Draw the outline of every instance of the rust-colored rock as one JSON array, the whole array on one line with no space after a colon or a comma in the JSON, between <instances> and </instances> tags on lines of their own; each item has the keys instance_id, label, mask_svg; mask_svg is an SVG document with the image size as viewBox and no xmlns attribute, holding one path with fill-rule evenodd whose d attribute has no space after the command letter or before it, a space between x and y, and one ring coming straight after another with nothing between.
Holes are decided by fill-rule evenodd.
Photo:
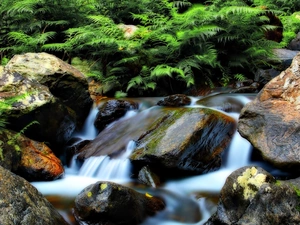
<instances>
[{"instance_id":1,"label":"rust-colored rock","mask_svg":"<svg viewBox=\"0 0 300 225\"><path fill-rule=\"evenodd\" d=\"M31 140L27 140L24 144L25 145L22 149L22 154L21 161L19 166L18 171L21 175L28 180L32 181L37 180L52 180L56 179L60 177L64 174L64 169L60 160L56 157L48 146L43 143Z\"/></svg>"},{"instance_id":2,"label":"rust-colored rock","mask_svg":"<svg viewBox=\"0 0 300 225\"><path fill-rule=\"evenodd\" d=\"M61 161L56 157L48 146L44 143L35 141L28 138L18 133L8 130L2 130L0 133L0 165L11 171L20 175L26 179L30 181L53 180L58 178L63 175L64 171Z\"/></svg>"}]
</instances>

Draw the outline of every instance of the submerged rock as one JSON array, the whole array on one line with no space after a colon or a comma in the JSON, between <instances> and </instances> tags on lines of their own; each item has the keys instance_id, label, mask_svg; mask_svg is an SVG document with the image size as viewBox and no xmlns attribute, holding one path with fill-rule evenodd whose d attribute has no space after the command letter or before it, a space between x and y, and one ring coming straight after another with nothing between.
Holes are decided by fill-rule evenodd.
<instances>
[{"instance_id":1,"label":"submerged rock","mask_svg":"<svg viewBox=\"0 0 300 225\"><path fill-rule=\"evenodd\" d=\"M284 169L300 170L300 145L299 145L300 129L300 53L294 59L292 65L278 76L271 80L260 92L255 99L244 107L241 112L238 125L238 129L241 135L251 142L251 143L260 153L264 159L279 168Z\"/></svg>"},{"instance_id":2,"label":"submerged rock","mask_svg":"<svg viewBox=\"0 0 300 225\"><path fill-rule=\"evenodd\" d=\"M0 166L0 190L1 188L0 197L1 201L0 208L0 217L1 225L21 224L28 225L68 225L62 217L46 199L28 182L22 178L14 174Z\"/></svg>"},{"instance_id":3,"label":"submerged rock","mask_svg":"<svg viewBox=\"0 0 300 225\"><path fill-rule=\"evenodd\" d=\"M292 182L286 181L276 181L271 174L260 168L256 167L244 167L235 171L227 178L226 182L221 191L217 211L204 225L231 225L233 224L238 225L253 224L276 225L288 224L295 225L300 223L300 215L299 208L300 200L297 193L300 186L295 186Z\"/></svg>"},{"instance_id":4,"label":"submerged rock","mask_svg":"<svg viewBox=\"0 0 300 225\"><path fill-rule=\"evenodd\" d=\"M111 182L97 182L97 183L90 185L83 190L75 199L74 216L79 224L102 225L136 225L141 223L147 216L152 216L157 212L165 208L164 202L160 198L154 197L148 194L142 194L130 188Z\"/></svg>"}]
</instances>

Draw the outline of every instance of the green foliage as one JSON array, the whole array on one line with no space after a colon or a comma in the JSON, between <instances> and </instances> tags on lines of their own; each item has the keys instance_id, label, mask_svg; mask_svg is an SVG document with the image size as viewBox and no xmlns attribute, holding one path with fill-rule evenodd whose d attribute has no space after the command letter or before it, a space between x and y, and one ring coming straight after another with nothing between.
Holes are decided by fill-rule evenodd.
<instances>
[{"instance_id":1,"label":"green foliage","mask_svg":"<svg viewBox=\"0 0 300 225\"><path fill-rule=\"evenodd\" d=\"M281 16L281 20L285 28L283 32L283 39L281 43L281 46L285 48L296 35L300 30L300 12L296 12L291 15L287 16Z\"/></svg>"},{"instance_id":2,"label":"green foliage","mask_svg":"<svg viewBox=\"0 0 300 225\"><path fill-rule=\"evenodd\" d=\"M279 28L271 24L267 13L278 16L282 20L284 28L284 37L280 46L285 46L295 35L299 28L298 14L291 14L300 9L298 1L268 0L238 0L224 1L220 0L198 1L203 4L193 4L186 0L179 1L159 0L140 0L139 4L131 0L88 1L84 0L34 0L14 1L3 0L0 4L0 48L1 58L8 58L14 54L32 51L36 52L43 51L55 54L70 63L77 63L71 60L76 56L85 62L84 73L88 76L93 76L102 82L112 90L118 90L117 96L122 96L125 92L129 95L151 95L155 92L167 94L179 92L188 87L203 84L213 87L216 82L226 85L235 80L241 80L247 77L252 78L257 69L271 66L268 60L273 54L272 49L280 47L275 41L266 40L265 33ZM126 26L133 23L136 27Z\"/></svg>"},{"instance_id":3,"label":"green foliage","mask_svg":"<svg viewBox=\"0 0 300 225\"><path fill-rule=\"evenodd\" d=\"M87 13L88 13L94 10L83 0L53 0L49 1L43 0L21 0L23 1L14 0L10 1L4 0L4 2L0 4L0 12L2 16L0 23L3 27L0 36L0 53L7 55L10 57L14 54L28 52L30 51L35 52L42 51L41 47L46 43L50 43L59 40L64 39L64 31L76 25L82 24Z\"/></svg>"}]
</instances>

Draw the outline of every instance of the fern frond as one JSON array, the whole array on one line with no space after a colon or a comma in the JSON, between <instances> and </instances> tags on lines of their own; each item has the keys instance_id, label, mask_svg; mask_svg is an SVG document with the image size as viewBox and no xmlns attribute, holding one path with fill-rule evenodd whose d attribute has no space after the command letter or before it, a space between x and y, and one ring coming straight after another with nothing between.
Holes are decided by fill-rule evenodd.
<instances>
[{"instance_id":1,"label":"fern frond","mask_svg":"<svg viewBox=\"0 0 300 225\"><path fill-rule=\"evenodd\" d=\"M234 79L236 79L238 81L242 81L246 80L246 77L242 74L236 74L234 75Z\"/></svg>"},{"instance_id":2,"label":"fern frond","mask_svg":"<svg viewBox=\"0 0 300 225\"><path fill-rule=\"evenodd\" d=\"M9 14L13 14L17 12L18 13L33 13L35 9L36 3L35 1L29 0L25 0L21 1L17 1L13 3L13 4L8 11Z\"/></svg>"},{"instance_id":3,"label":"fern frond","mask_svg":"<svg viewBox=\"0 0 300 225\"><path fill-rule=\"evenodd\" d=\"M157 65L151 72L151 77L156 77L158 78L166 76L172 77L173 74L177 74L183 76L184 76L184 74L183 70L178 68L172 67L168 65L164 64L160 64L162 65Z\"/></svg>"},{"instance_id":4,"label":"fern frond","mask_svg":"<svg viewBox=\"0 0 300 225\"><path fill-rule=\"evenodd\" d=\"M122 59L115 62L114 65L115 66L123 65L131 63L129 64L132 64L138 61L139 60L139 56L133 56L128 58L126 57L122 58Z\"/></svg>"}]
</instances>

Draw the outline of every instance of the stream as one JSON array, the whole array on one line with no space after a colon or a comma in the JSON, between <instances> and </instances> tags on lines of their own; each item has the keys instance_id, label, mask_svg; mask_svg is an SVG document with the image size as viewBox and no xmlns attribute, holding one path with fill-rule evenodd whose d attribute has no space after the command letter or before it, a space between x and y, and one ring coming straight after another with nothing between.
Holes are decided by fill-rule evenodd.
<instances>
[{"instance_id":1,"label":"stream","mask_svg":"<svg viewBox=\"0 0 300 225\"><path fill-rule=\"evenodd\" d=\"M59 211L70 225L76 224L71 215L71 210L74 199L79 192L87 186L101 180L111 181L128 186L132 187L140 192L162 197L166 203L166 208L152 217L143 222L142 225L203 225L215 211L218 199L218 195L228 176L235 170L241 167L260 163L251 160L252 145L236 132L233 137L229 147L225 152L221 168L216 171L201 175L192 176L181 179L167 181L156 189L133 184L137 183L131 177L131 165L128 157L134 148L134 142L130 141L125 152L117 158L111 158L108 156L90 157L81 165L76 160L76 156L74 156L69 166L65 166L65 176L61 179L48 182L31 182ZM245 104L253 99L256 96L252 94L217 94L217 95L206 97L191 97L192 103L189 107L203 107L197 102L205 103L205 107L209 107L219 110L226 109L225 113L238 120L240 110ZM93 107L89 115L81 132L73 135L82 139L93 140L97 135L97 131L93 124L95 118L97 113L97 107ZM141 99L133 99L141 104L139 111L131 111L126 114L125 117L135 116L141 112L155 106L153 105L162 98L145 98ZM132 126L138 126L138 124L132 124Z\"/></svg>"}]
</instances>

